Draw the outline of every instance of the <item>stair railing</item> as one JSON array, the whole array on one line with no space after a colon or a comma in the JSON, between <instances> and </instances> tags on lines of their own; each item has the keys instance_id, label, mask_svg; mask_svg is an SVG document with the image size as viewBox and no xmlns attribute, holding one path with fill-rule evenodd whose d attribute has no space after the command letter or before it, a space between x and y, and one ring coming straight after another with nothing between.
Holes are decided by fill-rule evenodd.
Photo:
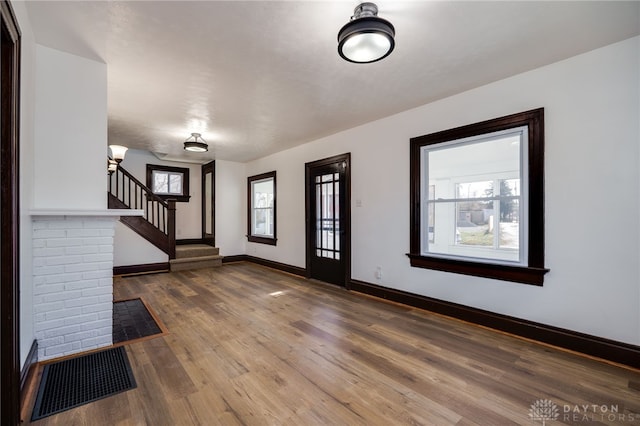
<instances>
[{"instance_id":1,"label":"stair railing","mask_svg":"<svg viewBox=\"0 0 640 426\"><path fill-rule=\"evenodd\" d=\"M122 203L126 208L143 210L143 216L151 225L162 233L166 237L166 241L163 241L160 248L172 247L175 254L175 250L175 200L165 200L153 193L147 186L143 184L125 169L118 165L115 171L110 174L108 190L110 194ZM154 238L147 238L149 241L154 242ZM176 255L169 253L171 259Z\"/></svg>"}]
</instances>

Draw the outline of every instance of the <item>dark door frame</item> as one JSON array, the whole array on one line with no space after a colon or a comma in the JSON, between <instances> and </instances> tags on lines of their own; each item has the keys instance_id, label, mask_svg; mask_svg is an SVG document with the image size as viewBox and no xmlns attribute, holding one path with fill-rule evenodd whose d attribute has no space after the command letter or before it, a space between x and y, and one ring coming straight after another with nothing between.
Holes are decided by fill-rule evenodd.
<instances>
[{"instance_id":1,"label":"dark door frame","mask_svg":"<svg viewBox=\"0 0 640 426\"><path fill-rule=\"evenodd\" d=\"M215 192L215 160L214 160L201 166L201 216L202 220L201 225L201 236L204 243L215 247ZM212 217L211 218L212 233L210 237L205 233L206 227L206 208L205 199L206 195L205 190L205 175L208 173L212 173L212 182L211 207L212 205L211 213Z\"/></svg>"},{"instance_id":2,"label":"dark door frame","mask_svg":"<svg viewBox=\"0 0 640 426\"><path fill-rule=\"evenodd\" d=\"M8 0L2 0L0 4L1 36L0 61L0 77L1 97L0 120L0 239L1 243L0 258L0 409L0 424L14 426L20 422L20 330L19 295L19 160L18 150L19 128L20 48L21 36L16 17Z\"/></svg>"},{"instance_id":3,"label":"dark door frame","mask_svg":"<svg viewBox=\"0 0 640 426\"><path fill-rule=\"evenodd\" d=\"M311 278L311 258L314 247L314 239L313 234L315 230L311 219L312 215L312 185L311 178L313 169L337 163L345 163L344 175L345 179L345 217L340 219L344 227L344 233L343 237L345 242L344 257L345 272L344 283L345 288L349 290L351 286L351 190L350 153L346 153L311 162L305 163L305 210L306 268L306 278Z\"/></svg>"}]
</instances>

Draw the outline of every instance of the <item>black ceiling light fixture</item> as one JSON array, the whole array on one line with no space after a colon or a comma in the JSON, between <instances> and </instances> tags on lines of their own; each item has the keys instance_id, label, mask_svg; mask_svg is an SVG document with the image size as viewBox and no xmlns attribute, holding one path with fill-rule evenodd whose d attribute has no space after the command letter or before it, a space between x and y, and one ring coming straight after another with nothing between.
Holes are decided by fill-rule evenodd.
<instances>
[{"instance_id":1,"label":"black ceiling light fixture","mask_svg":"<svg viewBox=\"0 0 640 426\"><path fill-rule=\"evenodd\" d=\"M348 61L356 63L370 63L378 61L386 57L393 51L395 44L394 40L395 32L394 26L387 20L377 17L378 9L374 3L368 2L363 2L354 9L354 14L351 18L350 22L343 26L338 35L338 51L340 56Z\"/></svg>"},{"instance_id":2,"label":"black ceiling light fixture","mask_svg":"<svg viewBox=\"0 0 640 426\"><path fill-rule=\"evenodd\" d=\"M184 143L184 150L192 152L208 152L208 146L205 140L202 138L200 133L191 133L191 135ZM194 140L189 140L192 139Z\"/></svg>"}]
</instances>

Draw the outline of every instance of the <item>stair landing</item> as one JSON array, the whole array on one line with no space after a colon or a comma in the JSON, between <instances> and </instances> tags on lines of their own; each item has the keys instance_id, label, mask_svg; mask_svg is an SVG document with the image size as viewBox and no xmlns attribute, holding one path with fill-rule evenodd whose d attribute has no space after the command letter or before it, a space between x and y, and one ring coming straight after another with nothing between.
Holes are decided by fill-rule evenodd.
<instances>
[{"instance_id":1,"label":"stair landing","mask_svg":"<svg viewBox=\"0 0 640 426\"><path fill-rule=\"evenodd\" d=\"M171 271L177 271L195 269L208 268L221 266L222 262L222 256L219 255L219 248L214 247L204 244L190 244L186 245L176 245L176 258L169 261Z\"/></svg>"}]
</instances>

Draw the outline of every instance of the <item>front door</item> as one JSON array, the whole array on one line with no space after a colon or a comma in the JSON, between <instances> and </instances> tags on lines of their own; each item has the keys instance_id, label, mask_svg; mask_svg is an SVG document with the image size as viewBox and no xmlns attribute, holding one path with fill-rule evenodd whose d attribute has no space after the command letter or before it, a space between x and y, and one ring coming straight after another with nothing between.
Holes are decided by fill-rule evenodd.
<instances>
[{"instance_id":1,"label":"front door","mask_svg":"<svg viewBox=\"0 0 640 426\"><path fill-rule=\"evenodd\" d=\"M307 277L343 286L348 285L350 265L350 197L349 193L350 167L350 154L345 154L306 164L306 185Z\"/></svg>"}]
</instances>

